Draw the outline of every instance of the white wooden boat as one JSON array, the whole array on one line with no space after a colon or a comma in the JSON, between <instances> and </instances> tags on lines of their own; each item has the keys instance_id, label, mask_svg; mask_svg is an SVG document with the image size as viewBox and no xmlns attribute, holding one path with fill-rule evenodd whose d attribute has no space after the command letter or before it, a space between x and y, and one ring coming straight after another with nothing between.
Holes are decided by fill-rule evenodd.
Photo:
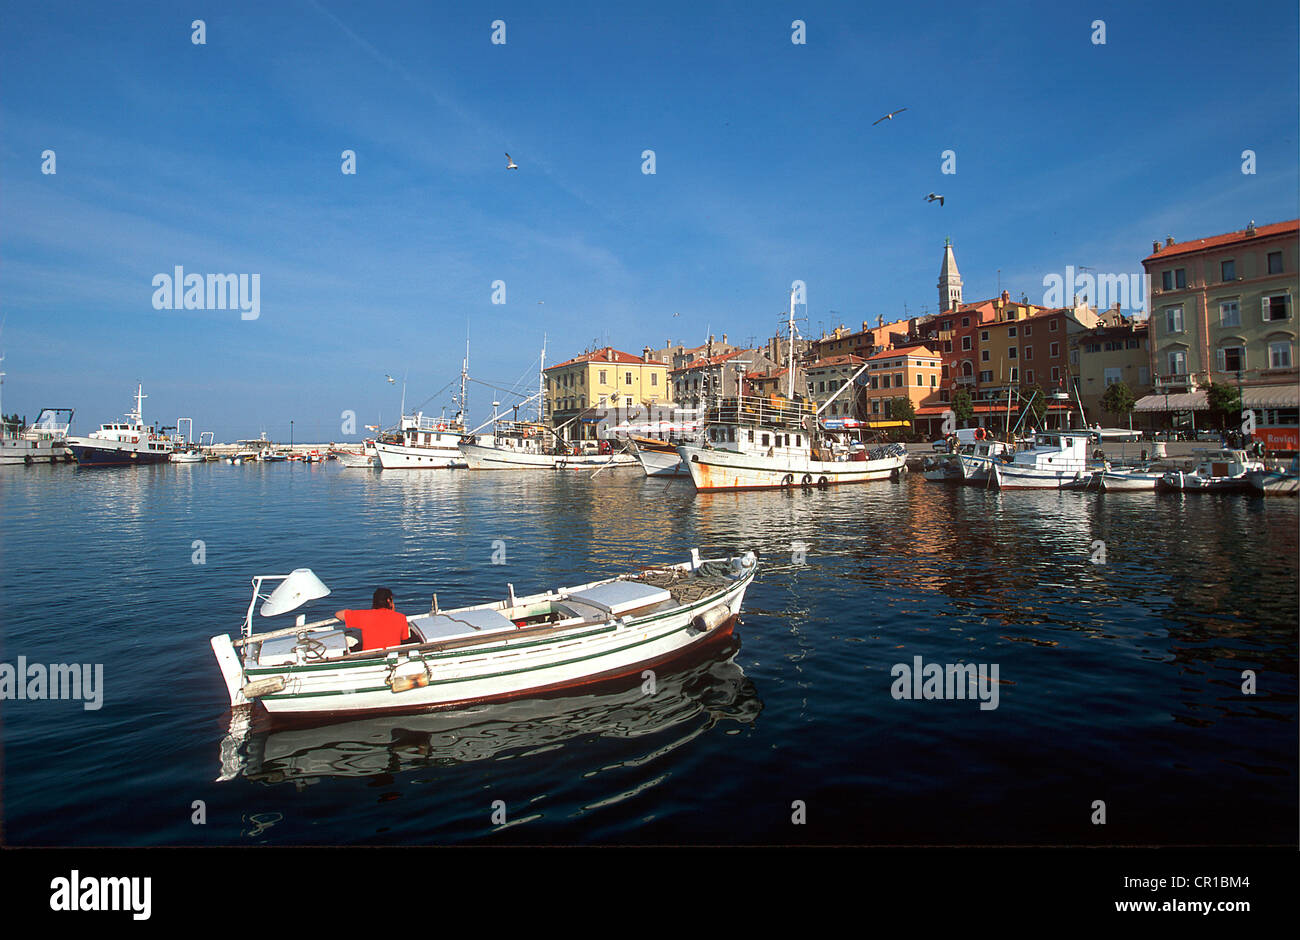
<instances>
[{"instance_id":1,"label":"white wooden boat","mask_svg":"<svg viewBox=\"0 0 1300 940\"><path fill-rule=\"evenodd\" d=\"M173 452L170 456L170 462L181 464L194 464L203 462L205 458L203 454L198 450L190 449L191 450L177 451Z\"/></svg>"},{"instance_id":2,"label":"white wooden boat","mask_svg":"<svg viewBox=\"0 0 1300 940\"><path fill-rule=\"evenodd\" d=\"M1284 469L1280 468L1269 470L1252 470L1247 473L1247 479L1253 490L1264 495L1294 496L1300 493L1300 458L1293 458L1288 468Z\"/></svg>"},{"instance_id":3,"label":"white wooden boat","mask_svg":"<svg viewBox=\"0 0 1300 940\"><path fill-rule=\"evenodd\" d=\"M380 467L375 440L366 440L360 449L334 448L331 452L340 462L344 468L353 468L372 469Z\"/></svg>"},{"instance_id":4,"label":"white wooden boat","mask_svg":"<svg viewBox=\"0 0 1300 940\"><path fill-rule=\"evenodd\" d=\"M969 443L959 443L956 456L962 479L965 483L986 485L989 480L991 465L994 460L1014 451L1004 442L988 437L977 437Z\"/></svg>"},{"instance_id":5,"label":"white wooden boat","mask_svg":"<svg viewBox=\"0 0 1300 940\"><path fill-rule=\"evenodd\" d=\"M1164 474L1158 488L1169 490L1194 492L1247 490L1251 487L1246 475L1252 471L1262 471L1266 469L1262 461L1249 457L1244 450L1229 448L1204 452L1195 469L1190 472L1176 471Z\"/></svg>"},{"instance_id":6,"label":"white wooden boat","mask_svg":"<svg viewBox=\"0 0 1300 940\"><path fill-rule=\"evenodd\" d=\"M637 460L630 453L614 452L612 442L602 442L595 452L589 452L580 445L564 446L554 439L554 433L543 425L530 422L497 421L489 444L480 439L461 441L460 452L470 470L512 470L528 469L583 470L637 466Z\"/></svg>"},{"instance_id":7,"label":"white wooden boat","mask_svg":"<svg viewBox=\"0 0 1300 940\"><path fill-rule=\"evenodd\" d=\"M1152 492L1156 490L1159 483L1165 472L1138 468L1108 468L1096 472L1095 476L1098 487L1105 491L1145 491Z\"/></svg>"},{"instance_id":8,"label":"white wooden boat","mask_svg":"<svg viewBox=\"0 0 1300 940\"><path fill-rule=\"evenodd\" d=\"M630 438L628 442L629 450L639 463L647 476L689 476L689 472L683 462L674 443L646 438Z\"/></svg>"},{"instance_id":9,"label":"white wooden boat","mask_svg":"<svg viewBox=\"0 0 1300 940\"><path fill-rule=\"evenodd\" d=\"M963 473L959 455L955 454L937 454L924 456L921 463L921 472L924 479L934 482L959 482L963 480Z\"/></svg>"},{"instance_id":10,"label":"white wooden boat","mask_svg":"<svg viewBox=\"0 0 1300 940\"><path fill-rule=\"evenodd\" d=\"M638 673L733 632L745 592L758 570L755 554L702 561L694 551L689 562L517 598L511 585L506 600L442 612L435 601L430 613L407 617L415 642L386 649L349 652L349 631L333 617L255 635L252 618L264 581L282 581L261 606L262 616L277 616L330 593L308 568L286 575L253 578L253 594L239 639L222 634L210 639L233 707L258 702L272 715L348 714L441 708L555 692Z\"/></svg>"},{"instance_id":11,"label":"white wooden boat","mask_svg":"<svg viewBox=\"0 0 1300 940\"><path fill-rule=\"evenodd\" d=\"M886 445L870 451L862 441L854 441L849 431L831 431L820 424L810 405L777 396L767 398L743 397L724 399L707 413L705 439L701 444L682 445L677 448L697 490L729 490L792 487L819 487L884 479L905 471L906 451L900 444Z\"/></svg>"},{"instance_id":12,"label":"white wooden boat","mask_svg":"<svg viewBox=\"0 0 1300 940\"><path fill-rule=\"evenodd\" d=\"M993 484L1003 489L1060 488L1085 480L1099 467L1090 467L1088 461L1089 432L1082 430L1041 431L1035 435L1034 446L1014 453L1011 460L997 459L991 462Z\"/></svg>"}]
</instances>

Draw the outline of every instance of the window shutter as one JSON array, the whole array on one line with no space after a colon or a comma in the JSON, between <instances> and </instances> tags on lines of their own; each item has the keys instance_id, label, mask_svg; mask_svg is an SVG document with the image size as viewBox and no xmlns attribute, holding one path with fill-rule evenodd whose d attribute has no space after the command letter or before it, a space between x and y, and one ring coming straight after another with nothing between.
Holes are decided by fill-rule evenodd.
<instances>
[{"instance_id":1,"label":"window shutter","mask_svg":"<svg viewBox=\"0 0 1300 940\"><path fill-rule=\"evenodd\" d=\"M1226 354L1223 348L1216 349L1217 370L1221 372L1226 371Z\"/></svg>"},{"instance_id":2,"label":"window shutter","mask_svg":"<svg viewBox=\"0 0 1300 940\"><path fill-rule=\"evenodd\" d=\"M1269 297L1266 296L1261 299L1261 320L1267 322L1269 318Z\"/></svg>"}]
</instances>

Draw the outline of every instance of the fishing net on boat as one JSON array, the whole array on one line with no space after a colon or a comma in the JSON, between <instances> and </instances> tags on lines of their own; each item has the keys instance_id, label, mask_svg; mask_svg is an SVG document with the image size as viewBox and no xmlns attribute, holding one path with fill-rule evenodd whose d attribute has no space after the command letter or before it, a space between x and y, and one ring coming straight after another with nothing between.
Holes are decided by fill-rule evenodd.
<instances>
[{"instance_id":1,"label":"fishing net on boat","mask_svg":"<svg viewBox=\"0 0 1300 940\"><path fill-rule=\"evenodd\" d=\"M732 570L728 562L703 562L694 573L679 569L647 569L640 572L633 580L669 591L675 601L681 604L690 604L718 591L723 584L731 580Z\"/></svg>"}]
</instances>

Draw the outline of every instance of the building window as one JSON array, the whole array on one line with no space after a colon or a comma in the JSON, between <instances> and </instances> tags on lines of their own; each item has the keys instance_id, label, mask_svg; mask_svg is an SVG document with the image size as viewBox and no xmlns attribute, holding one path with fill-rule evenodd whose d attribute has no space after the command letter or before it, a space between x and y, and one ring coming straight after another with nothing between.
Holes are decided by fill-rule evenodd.
<instances>
[{"instance_id":1,"label":"building window","mask_svg":"<svg viewBox=\"0 0 1300 940\"><path fill-rule=\"evenodd\" d=\"M818 383L818 392L825 392L825 385L824 381Z\"/></svg>"},{"instance_id":2,"label":"building window","mask_svg":"<svg viewBox=\"0 0 1300 940\"><path fill-rule=\"evenodd\" d=\"M1290 341L1278 341L1269 344L1269 364L1271 369L1286 369L1292 367L1292 345Z\"/></svg>"},{"instance_id":3,"label":"building window","mask_svg":"<svg viewBox=\"0 0 1300 940\"><path fill-rule=\"evenodd\" d=\"M656 387L658 384L657 379L659 374L655 373L651 373L651 381L650 383L652 387Z\"/></svg>"},{"instance_id":4,"label":"building window","mask_svg":"<svg viewBox=\"0 0 1300 940\"><path fill-rule=\"evenodd\" d=\"M943 351L946 353L952 353L952 344L951 340L944 340L943 345Z\"/></svg>"},{"instance_id":5,"label":"building window","mask_svg":"<svg viewBox=\"0 0 1300 940\"><path fill-rule=\"evenodd\" d=\"M1008 350L1008 359L1017 359L1017 347L1012 346Z\"/></svg>"},{"instance_id":6,"label":"building window","mask_svg":"<svg viewBox=\"0 0 1300 940\"><path fill-rule=\"evenodd\" d=\"M1024 329L1023 334L1026 337L1030 337L1032 329L1032 325L1028 323L1024 325Z\"/></svg>"},{"instance_id":7,"label":"building window","mask_svg":"<svg viewBox=\"0 0 1300 940\"><path fill-rule=\"evenodd\" d=\"M1217 361L1219 372L1237 372L1245 370L1245 348L1240 346L1228 346L1217 349Z\"/></svg>"},{"instance_id":8,"label":"building window","mask_svg":"<svg viewBox=\"0 0 1300 940\"><path fill-rule=\"evenodd\" d=\"M1136 349L1140 348L1140 343L1138 339L1134 338L1130 338L1125 341L1125 349Z\"/></svg>"},{"instance_id":9,"label":"building window","mask_svg":"<svg viewBox=\"0 0 1300 940\"><path fill-rule=\"evenodd\" d=\"M961 321L962 328L969 327L970 323L970 317L963 317Z\"/></svg>"},{"instance_id":10,"label":"building window","mask_svg":"<svg viewBox=\"0 0 1300 940\"><path fill-rule=\"evenodd\" d=\"M924 386L924 377L920 374L916 374L916 384L919 388Z\"/></svg>"},{"instance_id":11,"label":"building window","mask_svg":"<svg viewBox=\"0 0 1300 940\"><path fill-rule=\"evenodd\" d=\"M903 387L905 383L904 382L904 376L900 373L896 373L894 377L895 381L895 387Z\"/></svg>"},{"instance_id":12,"label":"building window","mask_svg":"<svg viewBox=\"0 0 1300 940\"><path fill-rule=\"evenodd\" d=\"M872 399L872 408L871 410L873 415L879 415L879 406L880 402L879 399Z\"/></svg>"},{"instance_id":13,"label":"building window","mask_svg":"<svg viewBox=\"0 0 1300 940\"><path fill-rule=\"evenodd\" d=\"M1025 346L1023 352L1023 358L1027 360L1032 360L1032 346Z\"/></svg>"},{"instance_id":14,"label":"building window","mask_svg":"<svg viewBox=\"0 0 1300 940\"><path fill-rule=\"evenodd\" d=\"M1238 301L1232 301L1225 301L1220 303L1220 310L1221 326L1228 327L1240 327L1240 313Z\"/></svg>"},{"instance_id":15,"label":"building window","mask_svg":"<svg viewBox=\"0 0 1300 940\"><path fill-rule=\"evenodd\" d=\"M991 370L986 370L979 373L979 382L984 383L992 382L992 374Z\"/></svg>"},{"instance_id":16,"label":"building window","mask_svg":"<svg viewBox=\"0 0 1300 940\"><path fill-rule=\"evenodd\" d=\"M880 377L881 379L881 388L890 388L890 376L887 374Z\"/></svg>"},{"instance_id":17,"label":"building window","mask_svg":"<svg viewBox=\"0 0 1300 940\"><path fill-rule=\"evenodd\" d=\"M1051 382L1059 382L1059 367L1051 367Z\"/></svg>"},{"instance_id":18,"label":"building window","mask_svg":"<svg viewBox=\"0 0 1300 940\"><path fill-rule=\"evenodd\" d=\"M1118 367L1109 367L1104 369L1104 386L1107 387L1118 382L1122 381L1122 368Z\"/></svg>"},{"instance_id":19,"label":"building window","mask_svg":"<svg viewBox=\"0 0 1300 940\"><path fill-rule=\"evenodd\" d=\"M1027 383L1034 383L1034 375L1033 370L1026 370L1025 374Z\"/></svg>"},{"instance_id":20,"label":"building window","mask_svg":"<svg viewBox=\"0 0 1300 940\"><path fill-rule=\"evenodd\" d=\"M1268 252L1267 259L1267 273L1271 275L1283 273L1282 251Z\"/></svg>"},{"instance_id":21,"label":"building window","mask_svg":"<svg viewBox=\"0 0 1300 940\"><path fill-rule=\"evenodd\" d=\"M1186 272L1184 268L1175 269L1175 287L1180 290L1186 288Z\"/></svg>"},{"instance_id":22,"label":"building window","mask_svg":"<svg viewBox=\"0 0 1300 940\"><path fill-rule=\"evenodd\" d=\"M984 348L981 352L981 361L986 362L990 360L990 351Z\"/></svg>"},{"instance_id":23,"label":"building window","mask_svg":"<svg viewBox=\"0 0 1300 940\"><path fill-rule=\"evenodd\" d=\"M630 371L625 373L625 384L629 386L633 384L632 373Z\"/></svg>"},{"instance_id":24,"label":"building window","mask_svg":"<svg viewBox=\"0 0 1300 940\"><path fill-rule=\"evenodd\" d=\"M1059 343L1050 343L1049 350L1049 358L1059 358ZM1078 363L1078 350L1073 350L1071 356L1071 360L1076 366Z\"/></svg>"},{"instance_id":25,"label":"building window","mask_svg":"<svg viewBox=\"0 0 1300 940\"><path fill-rule=\"evenodd\" d=\"M1235 260L1229 259L1221 262L1221 280L1225 282L1236 281L1235 266Z\"/></svg>"},{"instance_id":26,"label":"building window","mask_svg":"<svg viewBox=\"0 0 1300 940\"><path fill-rule=\"evenodd\" d=\"M878 376L872 376L870 383L870 388L874 390L878 388Z\"/></svg>"},{"instance_id":27,"label":"building window","mask_svg":"<svg viewBox=\"0 0 1300 940\"><path fill-rule=\"evenodd\" d=\"M603 385L608 384L607 376L607 372L604 370L599 370L599 384Z\"/></svg>"},{"instance_id":28,"label":"building window","mask_svg":"<svg viewBox=\"0 0 1300 940\"><path fill-rule=\"evenodd\" d=\"M1017 334L1017 327L1010 327L1008 330L1008 337L1015 337Z\"/></svg>"},{"instance_id":29,"label":"building window","mask_svg":"<svg viewBox=\"0 0 1300 940\"><path fill-rule=\"evenodd\" d=\"M1289 318L1288 305L1289 295L1283 294L1262 298L1263 320L1268 321L1285 320Z\"/></svg>"},{"instance_id":30,"label":"building window","mask_svg":"<svg viewBox=\"0 0 1300 940\"><path fill-rule=\"evenodd\" d=\"M1018 382L1018 369L1014 367L1010 369L1010 376L1009 381L1014 382Z\"/></svg>"},{"instance_id":31,"label":"building window","mask_svg":"<svg viewBox=\"0 0 1300 940\"><path fill-rule=\"evenodd\" d=\"M931 373L930 380L930 386L933 390L933 388L937 387L937 376Z\"/></svg>"},{"instance_id":32,"label":"building window","mask_svg":"<svg viewBox=\"0 0 1300 940\"><path fill-rule=\"evenodd\" d=\"M983 330L980 337L982 342L987 342L989 339L989 330Z\"/></svg>"},{"instance_id":33,"label":"building window","mask_svg":"<svg viewBox=\"0 0 1300 940\"><path fill-rule=\"evenodd\" d=\"M969 336L963 336L961 342L961 347L962 351L970 351L972 348L972 338Z\"/></svg>"},{"instance_id":34,"label":"building window","mask_svg":"<svg viewBox=\"0 0 1300 940\"><path fill-rule=\"evenodd\" d=\"M1181 333L1183 330L1182 307L1174 307L1166 308L1165 313L1166 332L1171 333Z\"/></svg>"},{"instance_id":35,"label":"building window","mask_svg":"<svg viewBox=\"0 0 1300 940\"><path fill-rule=\"evenodd\" d=\"M1169 375L1177 376L1186 374L1186 352L1183 350L1174 350L1168 352L1167 357Z\"/></svg>"},{"instance_id":36,"label":"building window","mask_svg":"<svg viewBox=\"0 0 1300 940\"><path fill-rule=\"evenodd\" d=\"M768 433L763 433L761 437L761 446L769 446L770 437Z\"/></svg>"},{"instance_id":37,"label":"building window","mask_svg":"<svg viewBox=\"0 0 1300 940\"><path fill-rule=\"evenodd\" d=\"M1168 291L1173 289L1173 274L1172 270L1167 270L1162 273L1162 289Z\"/></svg>"}]
</instances>

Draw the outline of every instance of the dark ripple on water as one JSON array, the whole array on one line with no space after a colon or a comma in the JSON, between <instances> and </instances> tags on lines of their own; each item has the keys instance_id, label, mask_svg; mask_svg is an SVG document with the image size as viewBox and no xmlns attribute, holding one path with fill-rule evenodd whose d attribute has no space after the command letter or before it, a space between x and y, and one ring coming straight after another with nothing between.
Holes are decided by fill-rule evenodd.
<instances>
[{"instance_id":1,"label":"dark ripple on water","mask_svg":"<svg viewBox=\"0 0 1300 940\"><path fill-rule=\"evenodd\" d=\"M989 492L908 481L808 493L697 494L682 481L647 480L634 473L574 474L369 473L326 466L194 466L92 472L65 468L6 468L0 479L4 661L104 663L105 707L87 712L74 703L5 703L5 836L12 844L409 843L485 842L1280 843L1295 839L1297 504L1242 496ZM238 628L252 575L310 564L335 591L325 605L363 605L375 583L391 585L403 609L481 602L513 582L520 593L683 556L695 545L709 551L760 550L764 570L748 596L737 643L662 675L656 696L642 696L639 686L443 713L287 728L252 727L233 750L224 695L207 637ZM892 699L890 668L917 655L926 662L999 664L999 707ZM1093 800L1107 801L1107 826L1089 824ZM207 802L207 825L190 824L192 800ZM1257 695L1242 695L1243 670L1256 673ZM494 540L505 542L507 565L491 565ZM807 824L790 823L795 800L807 805ZM508 825L493 825L493 801L502 800Z\"/></svg>"}]
</instances>

